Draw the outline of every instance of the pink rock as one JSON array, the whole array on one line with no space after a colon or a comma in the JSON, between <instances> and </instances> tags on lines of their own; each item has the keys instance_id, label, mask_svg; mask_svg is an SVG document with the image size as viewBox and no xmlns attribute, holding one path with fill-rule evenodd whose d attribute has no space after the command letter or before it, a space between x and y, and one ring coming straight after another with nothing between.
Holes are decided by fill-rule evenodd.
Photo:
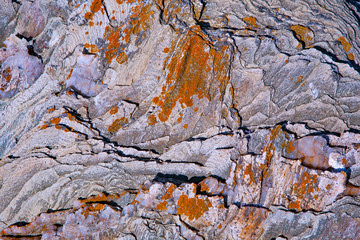
<instances>
[{"instance_id":1,"label":"pink rock","mask_svg":"<svg viewBox=\"0 0 360 240\"><path fill-rule=\"evenodd\" d=\"M67 81L66 86L71 88L82 95L86 97L91 97L95 96L101 92L106 86L98 83L98 81L101 75L98 70L98 58L94 55L88 55L80 54L77 59L77 63L74 68L70 73Z\"/></svg>"},{"instance_id":2,"label":"pink rock","mask_svg":"<svg viewBox=\"0 0 360 240\"><path fill-rule=\"evenodd\" d=\"M18 22L17 25L16 32L28 38L33 37L33 38L39 35L43 30L45 26L46 20L46 19L42 11L38 6L36 3L26 2L20 7L19 12Z\"/></svg>"},{"instance_id":3,"label":"pink rock","mask_svg":"<svg viewBox=\"0 0 360 240\"><path fill-rule=\"evenodd\" d=\"M40 59L36 57L32 56L28 54L27 49L22 42L23 41L16 40L14 36L11 36L5 43L7 47L2 49L0 53L0 63L2 63L0 70L0 99L13 97L17 93L31 86L39 77L43 71L43 65Z\"/></svg>"}]
</instances>

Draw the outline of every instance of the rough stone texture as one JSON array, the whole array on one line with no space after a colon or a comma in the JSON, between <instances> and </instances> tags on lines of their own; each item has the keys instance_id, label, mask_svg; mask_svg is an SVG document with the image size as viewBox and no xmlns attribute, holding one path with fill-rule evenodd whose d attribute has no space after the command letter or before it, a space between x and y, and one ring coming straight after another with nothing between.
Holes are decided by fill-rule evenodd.
<instances>
[{"instance_id":1,"label":"rough stone texture","mask_svg":"<svg viewBox=\"0 0 360 240\"><path fill-rule=\"evenodd\" d=\"M57 1L53 0L17 1L0 0L0 201L0 239L27 238L38 239L358 239L360 232L360 96L359 35L360 3L352 0L293 1L237 0L95 0Z\"/></svg>"}]
</instances>

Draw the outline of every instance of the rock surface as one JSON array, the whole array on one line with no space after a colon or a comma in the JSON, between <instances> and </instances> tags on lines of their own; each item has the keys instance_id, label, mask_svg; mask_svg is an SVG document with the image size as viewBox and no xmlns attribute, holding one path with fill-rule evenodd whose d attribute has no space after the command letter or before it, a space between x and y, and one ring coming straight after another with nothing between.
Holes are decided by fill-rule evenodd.
<instances>
[{"instance_id":1,"label":"rock surface","mask_svg":"<svg viewBox=\"0 0 360 240\"><path fill-rule=\"evenodd\" d=\"M136 0L16 1L0 0L0 177L0 239L26 238L37 239L358 239L360 232L360 41L360 3L352 0L295 1L235 0Z\"/></svg>"}]
</instances>

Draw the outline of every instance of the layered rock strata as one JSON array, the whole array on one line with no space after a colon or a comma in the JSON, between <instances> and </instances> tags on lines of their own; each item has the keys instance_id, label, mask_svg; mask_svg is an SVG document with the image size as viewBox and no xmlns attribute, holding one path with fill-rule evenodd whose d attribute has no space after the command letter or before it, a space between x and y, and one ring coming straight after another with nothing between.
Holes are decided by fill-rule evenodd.
<instances>
[{"instance_id":1,"label":"layered rock strata","mask_svg":"<svg viewBox=\"0 0 360 240\"><path fill-rule=\"evenodd\" d=\"M0 43L4 45L0 50L0 220L1 239L10 239L15 237L47 239L81 238L86 239L357 239L360 228L358 221L360 185L360 129L359 2L350 0L346 1L325 0L279 1L160 0L20 1L1 0Z\"/></svg>"}]
</instances>

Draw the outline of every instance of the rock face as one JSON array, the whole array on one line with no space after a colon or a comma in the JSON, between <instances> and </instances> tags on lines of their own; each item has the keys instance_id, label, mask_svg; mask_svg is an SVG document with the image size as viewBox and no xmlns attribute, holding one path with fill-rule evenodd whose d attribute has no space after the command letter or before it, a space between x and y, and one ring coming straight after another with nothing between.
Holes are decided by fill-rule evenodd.
<instances>
[{"instance_id":1,"label":"rock face","mask_svg":"<svg viewBox=\"0 0 360 240\"><path fill-rule=\"evenodd\" d=\"M360 232L360 40L360 4L354 0L244 1L228 0L99 0L57 1L53 0L18 1L0 0L0 147L0 239L26 238L37 239L358 239Z\"/></svg>"}]
</instances>

